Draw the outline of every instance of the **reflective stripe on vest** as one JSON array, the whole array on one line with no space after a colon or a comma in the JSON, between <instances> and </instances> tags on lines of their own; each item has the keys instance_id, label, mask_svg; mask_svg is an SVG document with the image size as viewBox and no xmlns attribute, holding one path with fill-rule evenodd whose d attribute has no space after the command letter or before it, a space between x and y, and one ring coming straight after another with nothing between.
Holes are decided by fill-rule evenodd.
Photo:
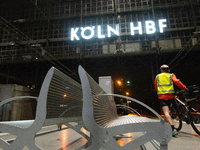
<instances>
[{"instance_id":1,"label":"reflective stripe on vest","mask_svg":"<svg viewBox=\"0 0 200 150\"><path fill-rule=\"evenodd\" d=\"M162 94L171 93L175 93L174 90L173 82L172 79L172 75L174 74L166 73L162 73L158 75L157 76L157 87L158 91L157 94Z\"/></svg>"}]
</instances>

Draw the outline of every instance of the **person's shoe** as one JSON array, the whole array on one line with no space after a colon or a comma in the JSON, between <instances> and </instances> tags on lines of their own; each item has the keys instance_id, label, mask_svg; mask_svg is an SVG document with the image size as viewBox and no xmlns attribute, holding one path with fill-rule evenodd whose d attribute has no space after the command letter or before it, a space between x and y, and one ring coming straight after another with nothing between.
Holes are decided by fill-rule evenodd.
<instances>
[{"instance_id":1,"label":"person's shoe","mask_svg":"<svg viewBox=\"0 0 200 150\"><path fill-rule=\"evenodd\" d=\"M179 138L178 132L175 130L173 130L172 135L174 137Z\"/></svg>"}]
</instances>

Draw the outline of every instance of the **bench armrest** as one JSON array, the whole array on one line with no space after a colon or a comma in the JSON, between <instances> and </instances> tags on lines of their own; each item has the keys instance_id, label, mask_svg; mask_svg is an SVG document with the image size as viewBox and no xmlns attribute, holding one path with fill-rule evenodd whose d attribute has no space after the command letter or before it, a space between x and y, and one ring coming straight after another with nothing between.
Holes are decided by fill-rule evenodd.
<instances>
[{"instance_id":1,"label":"bench armrest","mask_svg":"<svg viewBox=\"0 0 200 150\"><path fill-rule=\"evenodd\" d=\"M29 98L38 100L36 99L39 97L27 96L16 96L18 97L14 97L6 99L1 102L0 101L0 106L1 106L7 103L15 100L23 99L27 98L25 99Z\"/></svg>"},{"instance_id":2,"label":"bench armrest","mask_svg":"<svg viewBox=\"0 0 200 150\"><path fill-rule=\"evenodd\" d=\"M154 110L150 107L142 102L133 98L127 96L116 94L100 94L98 95L93 95L93 97L106 96L112 96L119 97L123 98L128 99L141 105L145 107L157 116L161 121L161 122L165 123L164 119Z\"/></svg>"}]
</instances>

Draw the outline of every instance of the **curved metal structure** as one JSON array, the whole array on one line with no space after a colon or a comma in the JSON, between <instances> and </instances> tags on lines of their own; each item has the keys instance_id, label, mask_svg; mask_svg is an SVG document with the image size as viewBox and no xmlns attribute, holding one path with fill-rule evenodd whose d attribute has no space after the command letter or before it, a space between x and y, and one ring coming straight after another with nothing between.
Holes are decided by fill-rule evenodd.
<instances>
[{"instance_id":1,"label":"curved metal structure","mask_svg":"<svg viewBox=\"0 0 200 150\"><path fill-rule=\"evenodd\" d=\"M85 71L80 65L79 67L79 74L81 81L83 93L83 111L82 115L83 119L86 129L90 131L92 143L87 149L90 150L104 148L104 149L131 150L141 146L146 143L152 140L157 140L160 144L160 150L168 149L167 146L168 142L172 139L172 131L170 125L164 122L162 118L153 110L146 105L132 98L120 95L106 94L98 85ZM140 104L144 106L157 115L160 121L139 116L135 115L127 116L121 116L121 117L116 114L116 107L114 103L114 100L110 101L110 99L104 96L118 96L123 98L127 98ZM144 132L145 134L130 142L123 146L120 146L114 138L117 134L118 135L125 133L129 133L130 132Z\"/></svg>"}]
</instances>

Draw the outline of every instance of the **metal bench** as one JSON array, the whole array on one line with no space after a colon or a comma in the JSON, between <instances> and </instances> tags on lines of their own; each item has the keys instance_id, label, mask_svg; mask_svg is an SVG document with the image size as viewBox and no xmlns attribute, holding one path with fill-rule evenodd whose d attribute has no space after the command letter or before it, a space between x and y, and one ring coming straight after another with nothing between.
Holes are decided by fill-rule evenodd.
<instances>
[{"instance_id":1,"label":"metal bench","mask_svg":"<svg viewBox=\"0 0 200 150\"><path fill-rule=\"evenodd\" d=\"M37 100L36 116L34 120L10 121L0 122L0 132L4 133L8 133L18 136L10 143L0 138L0 148L7 150L18 149L18 150L22 149L26 146L31 150L37 150L42 149L35 144L35 137L37 132L44 126L50 125L57 124L60 130L63 124L69 127L74 129L82 135L85 136L81 131L80 133L80 129L83 123L82 118L82 89L80 84L58 70L53 67L48 71L44 80L38 97L24 96L16 97L5 100L0 103L0 106L11 101L15 100L31 98ZM67 123L70 122L77 122L78 124L77 126L73 126Z\"/></svg>"},{"instance_id":2,"label":"metal bench","mask_svg":"<svg viewBox=\"0 0 200 150\"><path fill-rule=\"evenodd\" d=\"M91 140L90 145L88 145L87 150L97 150L102 148L106 149L115 150L123 150L121 149L131 150L135 149L141 146L150 141L155 140L160 143L159 149L164 150L168 150L168 143L172 137L172 131L170 125L163 120L159 114L158 114L152 109L143 103L135 99L125 96L113 94L106 94L102 89L90 76L80 65L78 69L82 87L83 93L83 110L82 115L83 119L86 129L90 132L90 136ZM155 114L159 119L150 119L146 117L142 117L137 115L118 116L116 106L113 97L115 96L131 100L145 107ZM114 137L125 133L129 133L131 132L143 132L143 135L128 143L121 147L117 142Z\"/></svg>"}]
</instances>

